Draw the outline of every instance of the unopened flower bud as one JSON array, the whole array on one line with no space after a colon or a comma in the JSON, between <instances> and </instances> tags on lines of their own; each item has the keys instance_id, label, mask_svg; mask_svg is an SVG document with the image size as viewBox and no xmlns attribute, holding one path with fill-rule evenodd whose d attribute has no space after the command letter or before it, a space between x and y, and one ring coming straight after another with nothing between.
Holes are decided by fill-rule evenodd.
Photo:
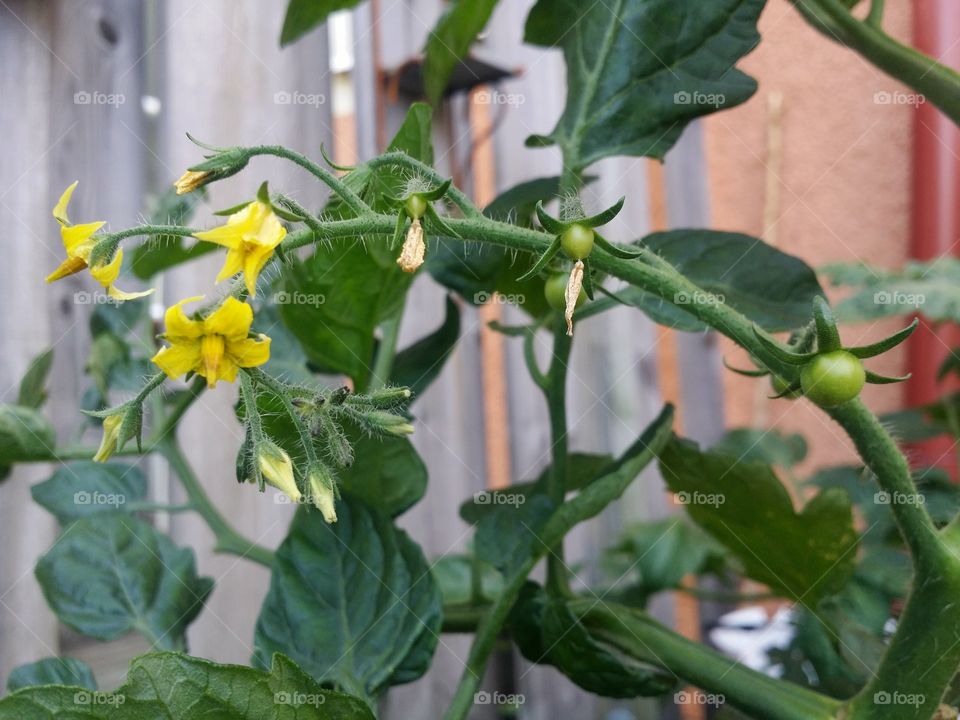
<instances>
[{"instance_id":1,"label":"unopened flower bud","mask_svg":"<svg viewBox=\"0 0 960 720\"><path fill-rule=\"evenodd\" d=\"M375 411L364 414L368 423L382 432L394 435L401 436L412 434L414 431L414 426L403 417L387 412Z\"/></svg>"},{"instance_id":2,"label":"unopened flower bud","mask_svg":"<svg viewBox=\"0 0 960 720\"><path fill-rule=\"evenodd\" d=\"M573 314L578 302L583 284L584 270L584 264L582 260L578 260L571 271L565 291L565 310L564 315L567 327L567 335L573 337Z\"/></svg>"},{"instance_id":3,"label":"unopened flower bud","mask_svg":"<svg viewBox=\"0 0 960 720\"><path fill-rule=\"evenodd\" d=\"M419 218L414 218L408 231L397 262L403 271L409 273L413 273L423 264L425 255L426 247L422 225Z\"/></svg>"},{"instance_id":4,"label":"unopened flower bud","mask_svg":"<svg viewBox=\"0 0 960 720\"><path fill-rule=\"evenodd\" d=\"M387 408L393 407L410 399L412 393L408 387L391 387L374 391L368 397L368 402L378 407Z\"/></svg>"},{"instance_id":5,"label":"unopened flower bud","mask_svg":"<svg viewBox=\"0 0 960 720\"><path fill-rule=\"evenodd\" d=\"M103 434L101 442L96 454L94 455L93 460L101 463L106 462L119 448L120 429L123 422L123 413L118 413L107 417L103 421Z\"/></svg>"},{"instance_id":6,"label":"unopened flower bud","mask_svg":"<svg viewBox=\"0 0 960 720\"><path fill-rule=\"evenodd\" d=\"M264 440L258 444L256 454L257 464L266 482L285 493L294 502L299 502L303 496L296 484L292 462L288 454L274 443Z\"/></svg>"},{"instance_id":7,"label":"unopened flower bud","mask_svg":"<svg viewBox=\"0 0 960 720\"><path fill-rule=\"evenodd\" d=\"M313 503L320 511L326 523L333 523L337 521L337 517L335 509L335 502L334 479L327 468L315 465L309 472L308 481L310 496Z\"/></svg>"},{"instance_id":8,"label":"unopened flower bud","mask_svg":"<svg viewBox=\"0 0 960 720\"><path fill-rule=\"evenodd\" d=\"M209 171L195 171L187 170L174 184L177 196L189 193L206 184L212 173Z\"/></svg>"}]
</instances>

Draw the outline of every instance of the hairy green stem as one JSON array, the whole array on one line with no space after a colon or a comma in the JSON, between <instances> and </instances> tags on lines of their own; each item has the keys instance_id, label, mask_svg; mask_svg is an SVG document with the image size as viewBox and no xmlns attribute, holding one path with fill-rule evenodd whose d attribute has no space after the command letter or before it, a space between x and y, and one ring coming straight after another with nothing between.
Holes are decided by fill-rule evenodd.
<instances>
[{"instance_id":1,"label":"hairy green stem","mask_svg":"<svg viewBox=\"0 0 960 720\"><path fill-rule=\"evenodd\" d=\"M399 307L394 315L385 320L381 325L382 335L377 349L368 389L376 390L388 385L396 355L405 302L404 296L404 304Z\"/></svg>"},{"instance_id":2,"label":"hairy green stem","mask_svg":"<svg viewBox=\"0 0 960 720\"><path fill-rule=\"evenodd\" d=\"M588 599L581 599L570 604L571 609L596 636L634 658L663 668L704 689L723 695L726 702L756 717L771 720L829 720L837 717L840 702L790 683L773 678L748 668L730 658L679 635L642 612L611 603Z\"/></svg>"},{"instance_id":3,"label":"hairy green stem","mask_svg":"<svg viewBox=\"0 0 960 720\"><path fill-rule=\"evenodd\" d=\"M215 536L214 551L232 554L251 560L269 568L272 564L273 554L270 550L244 538L229 524L216 508L206 493L175 438L171 435L159 441L156 451L165 458L178 477L191 505L203 518Z\"/></svg>"},{"instance_id":4,"label":"hairy green stem","mask_svg":"<svg viewBox=\"0 0 960 720\"><path fill-rule=\"evenodd\" d=\"M401 167L416 175L438 186L444 183L446 179L431 167L400 151L386 153L368 161L364 166L372 170L385 166L392 166ZM461 211L467 217L481 217L482 214L462 191L451 185L445 194Z\"/></svg>"}]
</instances>

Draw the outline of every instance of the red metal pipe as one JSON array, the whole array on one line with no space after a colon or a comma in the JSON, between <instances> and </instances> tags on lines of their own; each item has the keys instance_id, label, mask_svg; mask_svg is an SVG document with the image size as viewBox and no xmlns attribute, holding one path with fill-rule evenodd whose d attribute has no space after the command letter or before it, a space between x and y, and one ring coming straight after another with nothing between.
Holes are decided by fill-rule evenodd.
<instances>
[{"instance_id":1,"label":"red metal pipe","mask_svg":"<svg viewBox=\"0 0 960 720\"><path fill-rule=\"evenodd\" d=\"M913 170L912 189L911 258L918 260L928 260L945 255L957 255L960 238L960 130L928 101L915 105L913 128ZM908 345L908 367L913 376L907 386L907 405L914 406L934 401L949 389L956 389L956 383L937 383L937 370L952 348L960 347L960 334L956 326L933 328L924 321ZM960 3L955 0L913 0L914 47L954 68L960 67ZM956 470L956 463L951 440L944 439L920 444L914 448L914 466L936 465Z\"/></svg>"}]
</instances>

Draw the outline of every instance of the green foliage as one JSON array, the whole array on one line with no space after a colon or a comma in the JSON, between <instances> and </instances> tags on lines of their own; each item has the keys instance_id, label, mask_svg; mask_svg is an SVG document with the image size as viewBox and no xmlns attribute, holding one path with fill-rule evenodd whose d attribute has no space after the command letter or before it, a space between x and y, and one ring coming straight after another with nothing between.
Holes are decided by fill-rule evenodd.
<instances>
[{"instance_id":1,"label":"green foliage","mask_svg":"<svg viewBox=\"0 0 960 720\"><path fill-rule=\"evenodd\" d=\"M39 461L52 459L56 440L54 429L47 419L34 408L15 405L0 405L0 474L5 475L10 465L19 462Z\"/></svg>"},{"instance_id":2,"label":"green foliage","mask_svg":"<svg viewBox=\"0 0 960 720\"><path fill-rule=\"evenodd\" d=\"M757 83L733 66L759 43L756 22L765 0L729 0L707 4L696 0L649 0L586 4L570 0L539 0L528 17L524 39L532 44L562 47L567 65L567 104L557 125L549 136L528 138L528 145L558 144L564 152L565 165L578 171L607 156L634 155L663 158L691 119L740 104L753 95Z\"/></svg>"},{"instance_id":3,"label":"green foliage","mask_svg":"<svg viewBox=\"0 0 960 720\"><path fill-rule=\"evenodd\" d=\"M136 629L160 649L185 649L185 630L200 611L213 586L212 579L197 576L193 551L177 547L171 539L141 520L121 513L84 518L66 527L58 542L38 561L35 573L47 602L62 622L80 633L102 640L112 640Z\"/></svg>"},{"instance_id":4,"label":"green foliage","mask_svg":"<svg viewBox=\"0 0 960 720\"><path fill-rule=\"evenodd\" d=\"M580 687L590 692L607 697L622 698L662 695L672 690L676 684L676 677L625 659L591 636L589 631L570 610L565 599L550 596L534 583L528 582L524 588L511 616L512 635L523 655L533 663L552 665Z\"/></svg>"},{"instance_id":5,"label":"green foliage","mask_svg":"<svg viewBox=\"0 0 960 720\"><path fill-rule=\"evenodd\" d=\"M168 234L154 236L148 241L136 247L131 254L130 268L134 275L143 280L147 280L164 271L219 249L215 243L205 242ZM202 187L187 194L177 195L175 188L169 187L157 200L149 219L150 224L167 225L187 225L200 205L207 200L206 189Z\"/></svg>"},{"instance_id":6,"label":"green foliage","mask_svg":"<svg viewBox=\"0 0 960 720\"><path fill-rule=\"evenodd\" d=\"M930 321L960 322L960 260L947 256L928 262L908 262L899 270L884 270L861 263L827 265L822 271L833 285L853 288L855 292L837 305L836 312L840 320L847 322L860 322L895 316L912 315L920 311Z\"/></svg>"},{"instance_id":7,"label":"green foliage","mask_svg":"<svg viewBox=\"0 0 960 720\"><path fill-rule=\"evenodd\" d=\"M47 398L46 383L53 363L53 350L49 349L33 359L20 383L17 404L23 407L40 408L45 402Z\"/></svg>"},{"instance_id":8,"label":"green foliage","mask_svg":"<svg viewBox=\"0 0 960 720\"><path fill-rule=\"evenodd\" d=\"M393 363L391 378L392 384L410 389L414 396L420 395L437 377L458 342L460 334L460 310L455 301L448 296L445 303L445 315L443 323L434 331L397 353Z\"/></svg>"},{"instance_id":9,"label":"green foliage","mask_svg":"<svg viewBox=\"0 0 960 720\"><path fill-rule=\"evenodd\" d=\"M164 718L220 718L234 720L261 720L269 717L278 720L374 720L374 715L368 706L356 698L323 688L281 653L274 656L269 672L236 665L223 665L171 652L147 654L134 660L129 669L127 682L112 692L94 692L79 686L48 685L23 689L0 700L0 717L4 720L50 720L55 717L73 720L160 720Z\"/></svg>"},{"instance_id":10,"label":"green foliage","mask_svg":"<svg viewBox=\"0 0 960 720\"><path fill-rule=\"evenodd\" d=\"M493 566L470 556L450 554L437 559L431 566L431 571L439 587L445 607L461 605L467 605L472 601L478 599L492 602L502 591L503 577ZM479 584L474 588L474 563L479 563Z\"/></svg>"},{"instance_id":11,"label":"green foliage","mask_svg":"<svg viewBox=\"0 0 960 720\"><path fill-rule=\"evenodd\" d=\"M789 470L803 461L807 454L807 442L801 434L784 434L775 429L761 430L739 428L727 432L711 449L735 458L742 463L759 462L780 467Z\"/></svg>"},{"instance_id":12,"label":"green foliage","mask_svg":"<svg viewBox=\"0 0 960 720\"><path fill-rule=\"evenodd\" d=\"M64 525L81 518L113 513L130 511L132 505L144 500L147 494L147 480L139 467L116 463L98 463L90 461L81 461L59 467L50 478L33 486L31 492L34 501L56 516L59 522Z\"/></svg>"},{"instance_id":13,"label":"green foliage","mask_svg":"<svg viewBox=\"0 0 960 720\"><path fill-rule=\"evenodd\" d=\"M431 103L436 104L441 97L451 73L456 65L468 52L477 35L481 32L492 14L498 0L455 0L445 12L431 32L425 48L424 77L426 94Z\"/></svg>"},{"instance_id":14,"label":"green foliage","mask_svg":"<svg viewBox=\"0 0 960 720\"><path fill-rule=\"evenodd\" d=\"M97 684L91 668L83 661L67 657L50 657L31 663L18 666L11 671L7 680L7 689L11 693L26 687L49 685L66 685L93 690L97 690Z\"/></svg>"},{"instance_id":15,"label":"green foliage","mask_svg":"<svg viewBox=\"0 0 960 720\"><path fill-rule=\"evenodd\" d=\"M475 538L475 553L480 560L489 563L509 577L543 544L540 533L544 525L556 509L555 504L547 496L537 494L516 505L497 505L479 520Z\"/></svg>"},{"instance_id":16,"label":"green foliage","mask_svg":"<svg viewBox=\"0 0 960 720\"><path fill-rule=\"evenodd\" d=\"M327 17L335 11L352 8L358 4L360 0L290 0L287 8L280 39L280 45L285 46L294 42L326 21Z\"/></svg>"},{"instance_id":17,"label":"green foliage","mask_svg":"<svg viewBox=\"0 0 960 720\"><path fill-rule=\"evenodd\" d=\"M661 469L668 487L679 496L691 518L727 547L741 562L748 577L763 583L784 596L814 608L821 599L835 593L843 587L853 571L858 541L854 528L850 500L846 493L835 489L825 490L808 502L801 512L796 513L791 497L769 466L757 462L741 463L732 457L713 451L702 452L692 443L674 438L660 457ZM769 542L771 528L775 528L776 542Z\"/></svg>"},{"instance_id":18,"label":"green foliage","mask_svg":"<svg viewBox=\"0 0 960 720\"><path fill-rule=\"evenodd\" d=\"M393 684L411 681L426 672L436 643L441 621L440 593L419 547L385 517L346 495L337 505L338 523L325 525L316 513L300 510L275 558L270 588L261 610L256 629L254 664L263 668L273 652L285 650L313 677L372 700Z\"/></svg>"},{"instance_id":19,"label":"green foliage","mask_svg":"<svg viewBox=\"0 0 960 720\"><path fill-rule=\"evenodd\" d=\"M353 446L355 460L351 466L338 471L338 478L344 490L368 504L391 516L397 516L418 502L425 495L428 478L427 468L410 441L402 437L372 437L353 427L346 430L347 441Z\"/></svg>"}]
</instances>

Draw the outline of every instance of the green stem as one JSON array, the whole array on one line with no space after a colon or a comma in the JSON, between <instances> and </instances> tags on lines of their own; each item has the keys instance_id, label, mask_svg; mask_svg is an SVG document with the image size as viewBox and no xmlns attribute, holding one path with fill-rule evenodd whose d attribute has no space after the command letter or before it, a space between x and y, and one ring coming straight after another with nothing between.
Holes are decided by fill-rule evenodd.
<instances>
[{"instance_id":1,"label":"green stem","mask_svg":"<svg viewBox=\"0 0 960 720\"><path fill-rule=\"evenodd\" d=\"M562 505L566 496L568 468L568 441L566 415L566 394L567 374L572 346L572 338L567 335L564 324L557 317L554 323L552 360L547 376L548 381L545 391L550 421L551 441L551 467L547 485L547 493L556 507ZM563 537L559 539L555 547L551 548L547 560L547 587L561 595L569 593L567 568L564 559Z\"/></svg>"},{"instance_id":2,"label":"green stem","mask_svg":"<svg viewBox=\"0 0 960 720\"><path fill-rule=\"evenodd\" d=\"M661 667L706 690L724 694L726 702L756 717L771 720L826 720L836 718L840 702L790 683L764 675L702 645L682 637L641 612L604 601L581 599L570 604L571 609L596 636L636 659Z\"/></svg>"},{"instance_id":3,"label":"green stem","mask_svg":"<svg viewBox=\"0 0 960 720\"><path fill-rule=\"evenodd\" d=\"M396 151L386 153L370 160L364 165L368 168L373 170L383 166L392 166L401 167L436 185L441 185L447 180L430 166L419 161L403 152ZM467 217L482 217L482 214L462 191L451 185L445 194L463 213Z\"/></svg>"},{"instance_id":4,"label":"green stem","mask_svg":"<svg viewBox=\"0 0 960 720\"><path fill-rule=\"evenodd\" d=\"M405 305L401 304L396 313L384 321L381 326L382 336L377 349L375 361L370 380L368 390L376 390L385 387L389 382L394 360L396 355L400 329Z\"/></svg>"},{"instance_id":5,"label":"green stem","mask_svg":"<svg viewBox=\"0 0 960 720\"><path fill-rule=\"evenodd\" d=\"M953 120L954 124L960 124L960 74L912 48L901 44L880 29L878 20L882 14L883 3L874 2L866 22L860 21L838 0L795 0L796 6L810 22L833 38L855 50L885 72L921 93Z\"/></svg>"},{"instance_id":6,"label":"green stem","mask_svg":"<svg viewBox=\"0 0 960 720\"><path fill-rule=\"evenodd\" d=\"M879 30L882 28L882 23L885 3L884 0L871 0L871 5L869 13L866 19L866 23Z\"/></svg>"},{"instance_id":7,"label":"green stem","mask_svg":"<svg viewBox=\"0 0 960 720\"><path fill-rule=\"evenodd\" d=\"M636 476L649 464L665 445L672 432L673 409L667 405L659 416L624 454L613 470L592 483L573 498L556 509L541 529L528 557L506 576L502 591L482 616L457 690L445 716L446 720L464 720L472 707L475 696L497 638L529 574L541 559L576 525L599 514L609 503L620 497Z\"/></svg>"},{"instance_id":8,"label":"green stem","mask_svg":"<svg viewBox=\"0 0 960 720\"><path fill-rule=\"evenodd\" d=\"M245 149L250 157L258 155L271 155L289 160L305 169L324 183L355 213L359 215L371 212L371 208L344 182L334 174L301 154L281 146L257 146Z\"/></svg>"},{"instance_id":9,"label":"green stem","mask_svg":"<svg viewBox=\"0 0 960 720\"><path fill-rule=\"evenodd\" d=\"M214 551L232 554L245 558L269 568L272 564L273 554L270 550L246 539L233 528L218 511L206 493L174 437L171 435L160 440L156 446L156 451L164 457L178 476L190 503L203 518L215 536Z\"/></svg>"}]
</instances>

